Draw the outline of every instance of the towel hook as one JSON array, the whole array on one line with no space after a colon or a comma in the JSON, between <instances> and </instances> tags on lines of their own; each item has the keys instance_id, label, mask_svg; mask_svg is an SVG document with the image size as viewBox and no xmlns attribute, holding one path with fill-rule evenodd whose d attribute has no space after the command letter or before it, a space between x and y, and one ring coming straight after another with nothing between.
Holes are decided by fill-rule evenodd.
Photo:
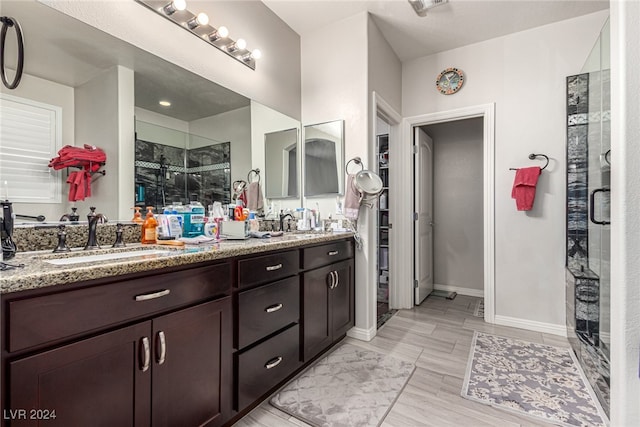
<instances>
[{"instance_id":1,"label":"towel hook","mask_svg":"<svg viewBox=\"0 0 640 427\"><path fill-rule=\"evenodd\" d=\"M345 170L348 176L349 174L348 168L351 163L352 162L356 163L355 164L360 166L360 171L364 170L364 166L360 157L354 157L348 161L345 167Z\"/></svg>"},{"instance_id":2,"label":"towel hook","mask_svg":"<svg viewBox=\"0 0 640 427\"><path fill-rule=\"evenodd\" d=\"M529 160L533 160L537 158L538 157L544 157L546 161L545 165L540 169L541 171L545 169L549 164L550 161L548 156L543 154L536 154L533 153L528 156ZM518 168L509 168L509 170L518 170Z\"/></svg>"},{"instance_id":3,"label":"towel hook","mask_svg":"<svg viewBox=\"0 0 640 427\"><path fill-rule=\"evenodd\" d=\"M533 153L529 155L529 159L532 160L536 159L538 157L544 157L546 161L545 165L540 169L543 170L549 165L549 161L550 161L548 156L543 154L535 154Z\"/></svg>"},{"instance_id":4,"label":"towel hook","mask_svg":"<svg viewBox=\"0 0 640 427\"><path fill-rule=\"evenodd\" d=\"M254 173L258 180L257 182L260 183L261 178L260 174L260 170L261 169L258 168L250 170L247 176L247 183L249 183L253 182L252 179L252 173L253 175Z\"/></svg>"}]
</instances>

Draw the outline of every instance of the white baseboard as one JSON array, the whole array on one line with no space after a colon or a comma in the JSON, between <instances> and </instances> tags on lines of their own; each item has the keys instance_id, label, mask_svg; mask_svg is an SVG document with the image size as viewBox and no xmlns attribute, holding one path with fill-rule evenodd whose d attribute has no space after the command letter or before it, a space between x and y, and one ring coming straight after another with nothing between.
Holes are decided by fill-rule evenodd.
<instances>
[{"instance_id":1,"label":"white baseboard","mask_svg":"<svg viewBox=\"0 0 640 427\"><path fill-rule=\"evenodd\" d=\"M533 331L556 335L564 337L567 337L566 325L553 324L523 319L499 315L495 315L494 323L499 325L525 329Z\"/></svg>"},{"instance_id":2,"label":"white baseboard","mask_svg":"<svg viewBox=\"0 0 640 427\"><path fill-rule=\"evenodd\" d=\"M455 292L461 295L464 295L476 297L480 297L480 298L484 297L484 289L474 289L455 286L438 284L434 284L434 290L441 290L451 292Z\"/></svg>"},{"instance_id":3,"label":"white baseboard","mask_svg":"<svg viewBox=\"0 0 640 427\"><path fill-rule=\"evenodd\" d=\"M375 323L372 328L366 329L362 328L354 327L347 331L347 336L363 341L370 341L376 336L377 330L377 326Z\"/></svg>"}]
</instances>

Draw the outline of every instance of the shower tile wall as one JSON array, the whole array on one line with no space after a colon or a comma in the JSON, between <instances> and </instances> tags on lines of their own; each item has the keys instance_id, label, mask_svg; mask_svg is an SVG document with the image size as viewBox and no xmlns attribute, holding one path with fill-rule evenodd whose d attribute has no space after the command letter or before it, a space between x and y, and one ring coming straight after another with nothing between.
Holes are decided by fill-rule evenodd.
<instances>
[{"instance_id":1,"label":"shower tile wall","mask_svg":"<svg viewBox=\"0 0 640 427\"><path fill-rule=\"evenodd\" d=\"M604 241L609 238L593 232L589 233L589 183L600 185L602 177L600 163L602 154L597 150L589 150L589 138L600 138L602 126L607 126L600 115L590 114L589 111L599 110L602 102L600 87L600 73L586 73L567 78L567 213L566 294L567 332L570 343L604 409L608 414L609 404L609 372L608 365L599 348L601 325L600 301L600 277L597 273L605 266L593 258L601 256ZM597 212L598 218L607 213Z\"/></svg>"},{"instance_id":2,"label":"shower tile wall","mask_svg":"<svg viewBox=\"0 0 640 427\"><path fill-rule=\"evenodd\" d=\"M206 207L214 201L219 201L224 204L230 202L230 142L215 144L193 149L185 149L137 139L135 145L135 165L136 197L135 202L137 206L154 206L157 210L162 207L163 203L158 184L160 167L159 158L164 155L169 177L165 177L165 204L179 201L186 205L195 193L198 200Z\"/></svg>"}]
</instances>

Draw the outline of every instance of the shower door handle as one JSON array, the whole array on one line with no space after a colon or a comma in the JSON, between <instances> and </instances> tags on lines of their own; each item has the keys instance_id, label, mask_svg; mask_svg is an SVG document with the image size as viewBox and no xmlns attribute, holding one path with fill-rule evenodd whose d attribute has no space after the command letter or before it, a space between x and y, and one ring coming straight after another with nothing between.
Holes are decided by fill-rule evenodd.
<instances>
[{"instance_id":1,"label":"shower door handle","mask_svg":"<svg viewBox=\"0 0 640 427\"><path fill-rule=\"evenodd\" d=\"M595 195L600 192L603 193L610 192L610 188L600 188L592 191L590 195L590 200L589 213L591 222L595 224L602 225L609 225L611 221L599 220L595 219Z\"/></svg>"}]
</instances>

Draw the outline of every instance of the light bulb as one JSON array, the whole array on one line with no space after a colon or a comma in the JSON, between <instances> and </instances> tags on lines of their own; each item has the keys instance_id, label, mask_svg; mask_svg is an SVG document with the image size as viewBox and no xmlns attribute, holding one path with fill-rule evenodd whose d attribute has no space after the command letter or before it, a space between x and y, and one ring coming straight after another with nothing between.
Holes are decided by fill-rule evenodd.
<instances>
[{"instance_id":1,"label":"light bulb","mask_svg":"<svg viewBox=\"0 0 640 427\"><path fill-rule=\"evenodd\" d=\"M199 26L204 26L208 24L209 20L209 18L207 14L203 12L202 12L198 14L198 15L187 22L188 27L192 30L198 27Z\"/></svg>"},{"instance_id":2,"label":"light bulb","mask_svg":"<svg viewBox=\"0 0 640 427\"><path fill-rule=\"evenodd\" d=\"M246 42L245 40L240 38L236 41L229 44L226 48L228 52L234 52L238 50L244 50L246 47Z\"/></svg>"},{"instance_id":3,"label":"light bulb","mask_svg":"<svg viewBox=\"0 0 640 427\"><path fill-rule=\"evenodd\" d=\"M182 11L186 9L186 1L184 0L174 0L163 8L163 10L167 15L171 15L177 11Z\"/></svg>"},{"instance_id":4,"label":"light bulb","mask_svg":"<svg viewBox=\"0 0 640 427\"><path fill-rule=\"evenodd\" d=\"M213 32L208 35L209 41L213 42L222 38L226 38L229 34L229 32L227 28L223 26L222 26L217 29L217 30Z\"/></svg>"},{"instance_id":5,"label":"light bulb","mask_svg":"<svg viewBox=\"0 0 640 427\"><path fill-rule=\"evenodd\" d=\"M260 50L258 49L254 49L251 54L251 57L256 60L260 59L262 56L262 54Z\"/></svg>"},{"instance_id":6,"label":"light bulb","mask_svg":"<svg viewBox=\"0 0 640 427\"><path fill-rule=\"evenodd\" d=\"M171 106L171 102L170 102L166 100L161 100L160 102L159 100L159 105L164 106L162 107L167 107Z\"/></svg>"}]
</instances>

